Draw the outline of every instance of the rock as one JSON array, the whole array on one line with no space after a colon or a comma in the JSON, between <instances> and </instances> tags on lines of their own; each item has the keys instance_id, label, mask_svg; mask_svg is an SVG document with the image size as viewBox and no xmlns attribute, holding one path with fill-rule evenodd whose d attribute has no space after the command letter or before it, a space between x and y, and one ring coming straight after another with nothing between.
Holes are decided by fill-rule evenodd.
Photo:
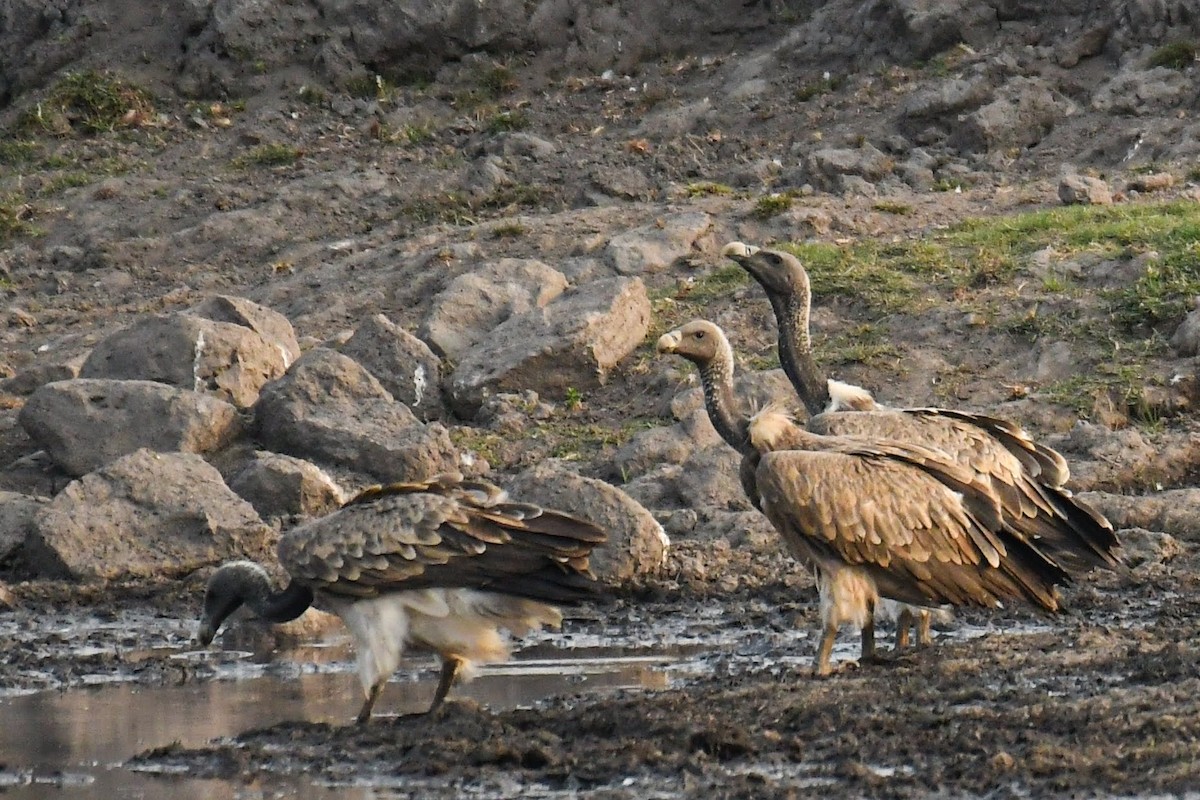
<instances>
[{"instance_id":1,"label":"rock","mask_svg":"<svg viewBox=\"0 0 1200 800\"><path fill-rule=\"evenodd\" d=\"M251 504L263 519L300 515L314 517L330 513L344 502L342 491L332 478L315 465L301 459L265 451L257 451L252 461L230 482L230 488Z\"/></svg>"},{"instance_id":2,"label":"rock","mask_svg":"<svg viewBox=\"0 0 1200 800\"><path fill-rule=\"evenodd\" d=\"M1089 28L1073 39L1061 46L1055 60L1061 66L1065 68L1071 68L1077 65L1081 60L1100 54L1108 40L1112 28L1107 23Z\"/></svg>"},{"instance_id":3,"label":"rock","mask_svg":"<svg viewBox=\"0 0 1200 800\"><path fill-rule=\"evenodd\" d=\"M508 173L504 167L504 162L502 158L493 155L484 157L467 165L464 169L460 178L460 187L475 198L487 198L493 196L500 190L505 187L514 185L515 181Z\"/></svg>"},{"instance_id":4,"label":"rock","mask_svg":"<svg viewBox=\"0 0 1200 800\"><path fill-rule=\"evenodd\" d=\"M978 76L971 79L960 78L944 79L918 89L907 98L901 108L901 114L907 118L921 120L937 119L949 115L956 115L964 110L976 108L988 99L991 92L990 82Z\"/></svg>"},{"instance_id":5,"label":"rock","mask_svg":"<svg viewBox=\"0 0 1200 800\"><path fill-rule=\"evenodd\" d=\"M80 377L155 381L189 390L210 392L238 407L249 407L257 400L260 387L287 371L288 356L279 344L240 324L218 322L189 314L174 314L148 317L108 337L94 348L80 370Z\"/></svg>"},{"instance_id":6,"label":"rock","mask_svg":"<svg viewBox=\"0 0 1200 800\"><path fill-rule=\"evenodd\" d=\"M394 399L405 404L421 419L426 421L440 417L443 412L441 392L441 361L424 342L393 323L384 315L378 313L360 324L352 335L338 350L367 368L392 395Z\"/></svg>"},{"instance_id":7,"label":"rock","mask_svg":"<svg viewBox=\"0 0 1200 800\"><path fill-rule=\"evenodd\" d=\"M270 449L319 463L338 465L388 481L418 480L458 466L458 459L445 427L439 424L422 424L406 406L396 402L376 378L349 357L325 348L313 348L298 360L284 377L266 386L254 410L261 442Z\"/></svg>"},{"instance_id":8,"label":"rock","mask_svg":"<svg viewBox=\"0 0 1200 800\"><path fill-rule=\"evenodd\" d=\"M1118 536L1122 549L1121 553L1124 563L1131 568L1162 564L1186 552L1186 548L1174 537L1166 533L1138 528L1132 528L1118 531Z\"/></svg>"},{"instance_id":9,"label":"rock","mask_svg":"<svg viewBox=\"0 0 1200 800\"><path fill-rule=\"evenodd\" d=\"M18 395L28 395L48 383L73 379L77 377L86 357L82 355L60 362L50 362L34 364L0 383L0 387L5 392Z\"/></svg>"},{"instance_id":10,"label":"rock","mask_svg":"<svg viewBox=\"0 0 1200 800\"><path fill-rule=\"evenodd\" d=\"M553 142L539 136L524 132L510 132L496 139L489 148L498 146L502 155L509 158L524 158L534 161L538 161L549 158L558 152L558 148Z\"/></svg>"},{"instance_id":11,"label":"rock","mask_svg":"<svg viewBox=\"0 0 1200 800\"><path fill-rule=\"evenodd\" d=\"M156 453L143 448L71 483L37 514L25 549L26 561L41 576L94 580L156 579L165 580L186 575L204 566L239 558L271 560L276 536L256 515L252 507L226 487L218 471L196 454Z\"/></svg>"},{"instance_id":12,"label":"rock","mask_svg":"<svg viewBox=\"0 0 1200 800\"><path fill-rule=\"evenodd\" d=\"M221 295L215 295L191 310L193 315L218 322L232 323L248 328L283 349L285 356L285 368L300 357L301 352L293 326L286 317L271 309L240 297Z\"/></svg>"},{"instance_id":13,"label":"rock","mask_svg":"<svg viewBox=\"0 0 1200 800\"><path fill-rule=\"evenodd\" d=\"M1040 78L1019 78L1011 81L1000 90L996 99L966 116L956 127L951 138L951 144L962 152L986 152L1018 147L1031 147L1039 142L1064 118L1074 112L1074 103L1055 92L1047 82Z\"/></svg>"},{"instance_id":14,"label":"rock","mask_svg":"<svg viewBox=\"0 0 1200 800\"><path fill-rule=\"evenodd\" d=\"M153 381L89 379L82 378L46 384L33 393L19 413L18 420L30 437L47 451L56 464L69 474L79 477L117 458L142 448L165 452L209 453L227 445L241 430L239 415L232 405L209 395L183 390Z\"/></svg>"},{"instance_id":15,"label":"rock","mask_svg":"<svg viewBox=\"0 0 1200 800\"><path fill-rule=\"evenodd\" d=\"M1098 492L1081 492L1078 496L1104 514L1117 529L1128 528L1139 528L1166 533L1178 539L1190 542L1200 542L1200 489L1189 488L1164 491L1144 496L1132 496Z\"/></svg>"},{"instance_id":16,"label":"rock","mask_svg":"<svg viewBox=\"0 0 1200 800\"><path fill-rule=\"evenodd\" d=\"M16 551L23 546L29 534L33 529L35 516L48 504L45 499L8 491L0 491L0 562L4 562Z\"/></svg>"},{"instance_id":17,"label":"rock","mask_svg":"<svg viewBox=\"0 0 1200 800\"><path fill-rule=\"evenodd\" d=\"M605 257L620 275L640 275L644 273L654 273L667 269L679 260L706 250L711 250L714 245L712 239L713 218L701 212L682 212L663 217L652 224L617 235L610 240L605 250Z\"/></svg>"},{"instance_id":18,"label":"rock","mask_svg":"<svg viewBox=\"0 0 1200 800\"><path fill-rule=\"evenodd\" d=\"M626 200L648 201L653 197L654 187L650 180L644 172L634 167L605 167L593 171L592 176L593 184L604 194Z\"/></svg>"},{"instance_id":19,"label":"rock","mask_svg":"<svg viewBox=\"0 0 1200 800\"><path fill-rule=\"evenodd\" d=\"M1061 179L1058 188L1058 196L1064 205L1084 204L1089 205L1108 205L1112 203L1112 195L1106 183L1101 179L1088 176L1068 175Z\"/></svg>"},{"instance_id":20,"label":"rock","mask_svg":"<svg viewBox=\"0 0 1200 800\"><path fill-rule=\"evenodd\" d=\"M1178 355L1186 357L1200 355L1200 298L1193 298L1193 308L1178 327L1170 339L1170 343Z\"/></svg>"},{"instance_id":21,"label":"rock","mask_svg":"<svg viewBox=\"0 0 1200 800\"><path fill-rule=\"evenodd\" d=\"M1165 190L1171 188L1175 183L1175 177L1170 173L1162 172L1139 176L1130 181L1127 187L1127 191L1130 190L1141 192L1152 192Z\"/></svg>"},{"instance_id":22,"label":"rock","mask_svg":"<svg viewBox=\"0 0 1200 800\"><path fill-rule=\"evenodd\" d=\"M665 463L682 464L693 451L694 446L687 436L674 426L670 427L657 427L639 432L617 450L612 459L613 478L619 477L623 483Z\"/></svg>"},{"instance_id":23,"label":"rock","mask_svg":"<svg viewBox=\"0 0 1200 800\"><path fill-rule=\"evenodd\" d=\"M895 163L892 158L868 143L864 143L861 148L853 149L823 148L814 152L808 159L808 167L816 182L828 190L840 188L843 176L856 176L870 182L878 181L893 171Z\"/></svg>"},{"instance_id":24,"label":"rock","mask_svg":"<svg viewBox=\"0 0 1200 800\"><path fill-rule=\"evenodd\" d=\"M607 372L642 342L649 329L651 310L645 287L639 278L614 278L595 281L562 297L542 309L512 317L492 331L488 339L463 354L448 383L449 399L455 413L468 420L475 415L487 394L533 390L543 397L563 397L567 389L586 390L599 386Z\"/></svg>"},{"instance_id":25,"label":"rock","mask_svg":"<svg viewBox=\"0 0 1200 800\"><path fill-rule=\"evenodd\" d=\"M740 482L738 471L743 457L722 441L716 445L695 451L683 465L683 469L676 481L675 489L685 507L727 511L734 510L738 511L753 510Z\"/></svg>"},{"instance_id":26,"label":"rock","mask_svg":"<svg viewBox=\"0 0 1200 800\"><path fill-rule=\"evenodd\" d=\"M559 272L537 259L505 259L485 264L473 271L456 277L433 301L419 330L419 336L430 344L434 352L449 358L456 358L511 316L546 306L567 288L567 279Z\"/></svg>"},{"instance_id":27,"label":"rock","mask_svg":"<svg viewBox=\"0 0 1200 800\"><path fill-rule=\"evenodd\" d=\"M1194 96L1194 77L1186 72L1166 67L1143 69L1131 65L1122 69L1119 73L1093 93L1091 105L1093 109L1104 113L1143 116L1154 114L1180 105Z\"/></svg>"},{"instance_id":28,"label":"rock","mask_svg":"<svg viewBox=\"0 0 1200 800\"><path fill-rule=\"evenodd\" d=\"M506 487L514 500L531 502L566 512L590 521L604 529L609 541L594 550L591 559L592 570L602 581L617 582L654 573L663 563L669 542L661 526L648 511L620 489L598 479L583 477L554 462L544 462L522 472L510 481Z\"/></svg>"}]
</instances>

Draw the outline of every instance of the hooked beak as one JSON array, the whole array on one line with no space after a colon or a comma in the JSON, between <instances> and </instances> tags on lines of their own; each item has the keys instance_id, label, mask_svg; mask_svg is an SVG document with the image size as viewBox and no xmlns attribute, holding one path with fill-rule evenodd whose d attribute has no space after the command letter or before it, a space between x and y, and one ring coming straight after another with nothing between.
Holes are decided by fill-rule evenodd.
<instances>
[{"instance_id":1,"label":"hooked beak","mask_svg":"<svg viewBox=\"0 0 1200 800\"><path fill-rule=\"evenodd\" d=\"M214 640L216 633L216 629L207 621L203 621L196 634L195 639L196 643L201 646L208 646Z\"/></svg>"},{"instance_id":2,"label":"hooked beak","mask_svg":"<svg viewBox=\"0 0 1200 800\"><path fill-rule=\"evenodd\" d=\"M726 244L721 251L721 256L737 261L743 258L747 258L760 250L761 248L738 241L734 241Z\"/></svg>"},{"instance_id":3,"label":"hooked beak","mask_svg":"<svg viewBox=\"0 0 1200 800\"><path fill-rule=\"evenodd\" d=\"M656 347L658 353L662 354L669 353L674 353L680 344L682 336L680 332L678 330L665 333L658 339Z\"/></svg>"}]
</instances>

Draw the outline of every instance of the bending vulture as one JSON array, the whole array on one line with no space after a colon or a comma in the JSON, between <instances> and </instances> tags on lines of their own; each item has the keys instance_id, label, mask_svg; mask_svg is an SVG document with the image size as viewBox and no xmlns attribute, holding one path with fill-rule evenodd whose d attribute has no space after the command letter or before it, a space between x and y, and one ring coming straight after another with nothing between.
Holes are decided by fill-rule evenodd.
<instances>
[{"instance_id":1,"label":"bending vulture","mask_svg":"<svg viewBox=\"0 0 1200 800\"><path fill-rule=\"evenodd\" d=\"M607 537L597 526L563 513L507 500L505 492L488 482L464 480L459 473L447 473L423 482L394 484L368 489L331 514L291 530L279 540L278 556L291 581L283 591L273 592L264 568L246 560L221 566L208 581L197 640L207 646L225 619L243 603L267 621L284 622L300 616L318 597L343 620L355 639L358 671L366 698L356 720L365 723L407 644L435 652L442 658L441 678L429 711L438 708L456 678L471 679L476 665L505 660L509 651L500 629L519 635L543 625L558 626L563 618L556 605L573 604L594 596L599 588L588 567L589 553Z\"/></svg>"},{"instance_id":2,"label":"bending vulture","mask_svg":"<svg viewBox=\"0 0 1200 800\"><path fill-rule=\"evenodd\" d=\"M1066 461L1059 453L1034 441L1021 427L1007 421L968 412L931 408L891 409L877 404L867 390L825 379L813 359L809 329L811 290L808 275L798 259L790 253L731 242L721 252L744 268L764 288L774 311L778 328L778 349L781 365L809 412L808 431L821 434L878 437L919 443L944 451L988 485L999 498L1004 519L1064 567L1078 571L1119 566L1115 552L1119 544L1111 525L1103 516L1062 488L1070 476Z\"/></svg>"},{"instance_id":3,"label":"bending vulture","mask_svg":"<svg viewBox=\"0 0 1200 800\"><path fill-rule=\"evenodd\" d=\"M824 632L816 663L816 674L829 675L832 648L837 629L846 622L861 630L863 658L875 657L874 614L881 597L900 602L908 616L942 604L994 606L1004 599L1025 599L1051 611L1058 609L1054 586L1068 579L1064 570L1002 522L999 499L982 479L940 451L910 443L854 437L824 436L805 431L772 407L747 420L734 414L732 350L722 330L711 322L696 320L659 338L658 351L681 355L699 366L707 407L714 426L743 456L741 475L744 489L782 535L795 557L817 569Z\"/></svg>"}]
</instances>

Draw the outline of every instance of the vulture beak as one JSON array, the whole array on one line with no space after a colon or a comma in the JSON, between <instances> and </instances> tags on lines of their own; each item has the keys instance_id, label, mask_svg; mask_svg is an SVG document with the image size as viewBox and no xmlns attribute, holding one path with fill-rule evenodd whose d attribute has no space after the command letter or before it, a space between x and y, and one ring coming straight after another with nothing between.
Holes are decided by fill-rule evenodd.
<instances>
[{"instance_id":1,"label":"vulture beak","mask_svg":"<svg viewBox=\"0 0 1200 800\"><path fill-rule=\"evenodd\" d=\"M751 256L760 250L758 246L749 245L739 241L733 241L725 245L720 252L722 256L730 259L737 260Z\"/></svg>"},{"instance_id":2,"label":"vulture beak","mask_svg":"<svg viewBox=\"0 0 1200 800\"><path fill-rule=\"evenodd\" d=\"M662 354L675 352L681 341L682 337L680 331L676 330L663 335L658 339L656 347L658 353Z\"/></svg>"}]
</instances>

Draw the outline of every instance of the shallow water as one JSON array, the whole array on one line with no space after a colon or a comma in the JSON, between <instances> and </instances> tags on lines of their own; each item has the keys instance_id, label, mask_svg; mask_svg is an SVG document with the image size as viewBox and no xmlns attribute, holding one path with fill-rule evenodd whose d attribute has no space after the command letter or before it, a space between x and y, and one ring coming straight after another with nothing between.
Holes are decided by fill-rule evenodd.
<instances>
[{"instance_id":1,"label":"shallow water","mask_svg":"<svg viewBox=\"0 0 1200 800\"><path fill-rule=\"evenodd\" d=\"M297 661L314 657L308 647L270 665L236 664L239 657L250 653L218 653L215 657L235 660L235 665L225 664L218 674L272 672L256 676L164 687L150 687L124 683L11 696L0 701L0 792L7 798L185 798L244 798L294 795L303 786L291 780L255 789L220 781L194 780L181 776L138 773L120 766L126 759L145 750L177 742L189 747L291 719L348 724L361 702L361 690L350 661ZM452 696L472 699L493 709L529 706L546 697L628 688L665 688L670 680L666 668L680 657L678 653L606 653L561 651L550 658L551 648L542 645L528 657L486 669L478 679L453 691ZM407 660L376 706L379 717L426 710L437 683L431 660ZM384 787L303 787L303 795L334 800L387 797ZM204 659L207 654L182 652L176 657L187 660Z\"/></svg>"}]
</instances>

